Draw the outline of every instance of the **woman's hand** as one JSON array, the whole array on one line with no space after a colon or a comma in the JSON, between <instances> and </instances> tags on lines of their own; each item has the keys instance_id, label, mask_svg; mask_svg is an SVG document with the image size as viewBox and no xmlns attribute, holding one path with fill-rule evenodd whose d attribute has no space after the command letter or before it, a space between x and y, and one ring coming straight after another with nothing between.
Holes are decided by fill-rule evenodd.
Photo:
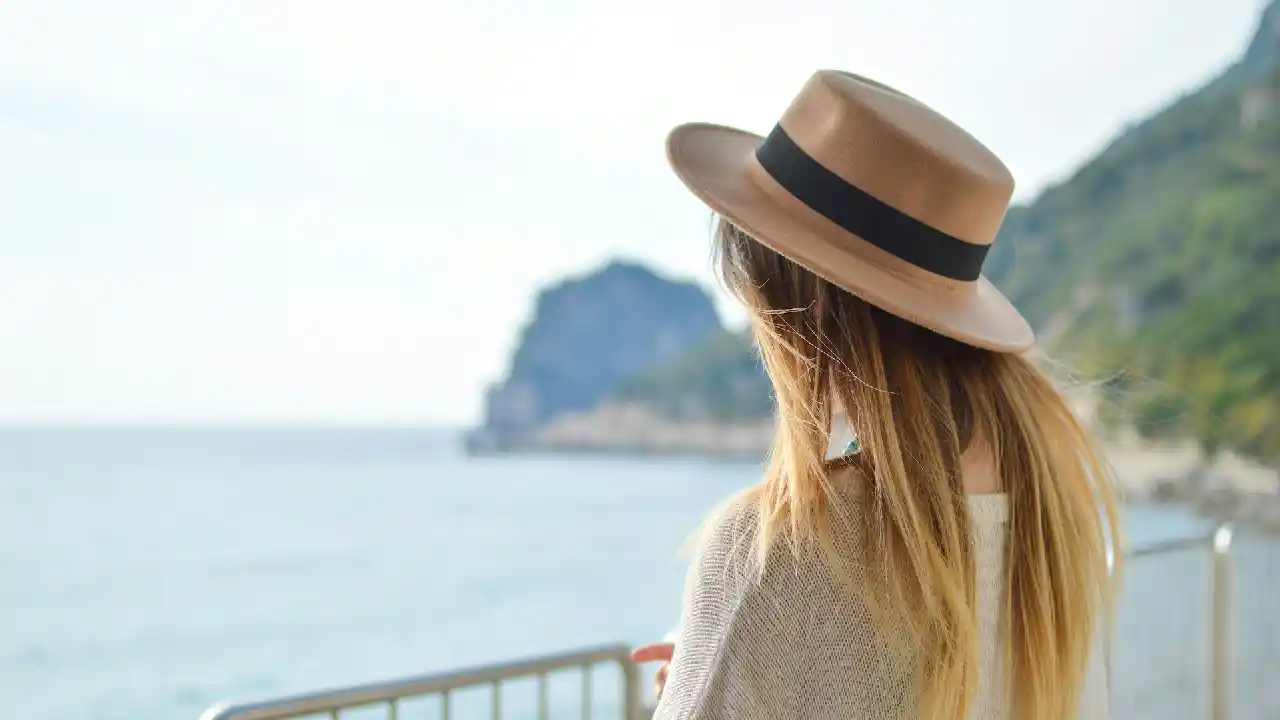
<instances>
[{"instance_id":1,"label":"woman's hand","mask_svg":"<svg viewBox=\"0 0 1280 720\"><path fill-rule=\"evenodd\" d=\"M660 697L664 688L674 651L674 643L668 642L662 642L642 646L634 649L631 654L632 661L637 663L662 662L655 675L654 682L654 690L655 698Z\"/></svg>"}]
</instances>

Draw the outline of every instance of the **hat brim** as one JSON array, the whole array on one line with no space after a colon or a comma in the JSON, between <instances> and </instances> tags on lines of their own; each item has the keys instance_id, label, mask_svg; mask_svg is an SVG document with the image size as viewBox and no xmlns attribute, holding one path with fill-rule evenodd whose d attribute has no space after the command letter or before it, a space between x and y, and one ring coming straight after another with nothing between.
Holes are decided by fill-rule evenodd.
<instances>
[{"instance_id":1,"label":"hat brim","mask_svg":"<svg viewBox=\"0 0 1280 720\"><path fill-rule=\"evenodd\" d=\"M1001 352L1022 352L1034 345L1034 333L1028 322L996 287L983 276L972 284L972 291L950 292L921 284L848 251L848 232L807 207L786 207L757 181L749 170L762 137L741 130L715 125L696 123L679 126L669 134L667 145L668 160L679 178L705 204L760 242L868 302L888 312L966 344Z\"/></svg>"}]
</instances>

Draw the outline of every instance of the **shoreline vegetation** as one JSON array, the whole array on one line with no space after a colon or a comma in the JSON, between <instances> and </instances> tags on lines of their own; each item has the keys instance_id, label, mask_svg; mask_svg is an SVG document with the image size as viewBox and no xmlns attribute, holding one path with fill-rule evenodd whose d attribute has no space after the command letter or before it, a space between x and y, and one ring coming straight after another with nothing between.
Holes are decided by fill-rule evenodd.
<instances>
[{"instance_id":1,"label":"shoreline vegetation","mask_svg":"<svg viewBox=\"0 0 1280 720\"><path fill-rule=\"evenodd\" d=\"M1215 77L1126 129L1064 181L1009 209L983 273L1021 309L1038 332L1040 347L1089 378L1107 378L1091 385L1064 384L1076 413L1103 442L1127 499L1182 503L1210 517L1252 520L1280 528L1280 0L1272 0L1262 13L1257 30L1238 58ZM615 261L595 272L565 280L539 292L530 322L523 328L508 373L486 393L484 421L466 440L470 453L533 452L694 455L761 460L774 431L771 389L749 338L723 326L708 293L694 282L668 279L635 262Z\"/></svg>"}]
</instances>

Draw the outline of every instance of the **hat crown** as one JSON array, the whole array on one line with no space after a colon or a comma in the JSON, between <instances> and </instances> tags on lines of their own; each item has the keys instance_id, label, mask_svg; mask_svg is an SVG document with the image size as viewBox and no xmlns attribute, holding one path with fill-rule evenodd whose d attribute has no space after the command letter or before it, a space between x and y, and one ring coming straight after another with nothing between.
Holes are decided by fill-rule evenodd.
<instances>
[{"instance_id":1,"label":"hat crown","mask_svg":"<svg viewBox=\"0 0 1280 720\"><path fill-rule=\"evenodd\" d=\"M800 149L836 176L895 209L957 239L977 245L988 245L995 239L1015 187L1011 173L996 155L969 133L928 106L886 85L842 71L822 70L813 75L787 109L778 124Z\"/></svg>"},{"instance_id":2,"label":"hat crown","mask_svg":"<svg viewBox=\"0 0 1280 720\"><path fill-rule=\"evenodd\" d=\"M1034 332L1024 318L980 272L1013 193L1013 178L1003 163L979 141L928 106L886 85L844 72L826 70L813 74L767 137L728 127L705 123L685 123L667 135L667 153L673 169L690 190L721 216L762 245L880 309L958 341L999 352L1020 352L1034 345Z\"/></svg>"}]
</instances>

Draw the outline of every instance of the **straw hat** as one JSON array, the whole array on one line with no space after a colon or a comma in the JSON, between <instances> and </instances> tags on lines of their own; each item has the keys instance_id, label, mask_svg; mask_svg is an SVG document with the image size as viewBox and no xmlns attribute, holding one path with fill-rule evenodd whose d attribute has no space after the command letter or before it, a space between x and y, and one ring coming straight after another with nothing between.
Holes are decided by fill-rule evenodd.
<instances>
[{"instance_id":1,"label":"straw hat","mask_svg":"<svg viewBox=\"0 0 1280 720\"><path fill-rule=\"evenodd\" d=\"M888 86L848 73L826 70L813 74L767 138L729 127L700 123L680 125L667 138L668 159L678 176L701 200L758 241L883 310L960 341L996 351L1020 352L1034 344L1033 329L1010 302L979 273L1003 219L1015 184L1007 167L987 148L961 128L929 107Z\"/></svg>"}]
</instances>

